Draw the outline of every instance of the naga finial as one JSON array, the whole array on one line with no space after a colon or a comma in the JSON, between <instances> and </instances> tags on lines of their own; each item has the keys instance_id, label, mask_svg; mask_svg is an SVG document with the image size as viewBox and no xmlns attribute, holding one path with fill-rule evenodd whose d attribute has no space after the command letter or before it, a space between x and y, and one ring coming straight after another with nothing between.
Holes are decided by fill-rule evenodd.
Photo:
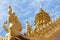
<instances>
[{"instance_id":1,"label":"naga finial","mask_svg":"<svg viewBox=\"0 0 60 40\"><path fill-rule=\"evenodd\" d=\"M12 9L10 5L8 8L8 20L3 23L3 27L5 31L6 31L8 35L6 35L7 39L10 40L12 38L9 37L11 36L20 35L20 33L22 30L22 26L17 17L15 14L15 12L12 12ZM5 24L8 24L8 28L7 28ZM11 38L10 39L9 39L7 38Z\"/></svg>"}]
</instances>

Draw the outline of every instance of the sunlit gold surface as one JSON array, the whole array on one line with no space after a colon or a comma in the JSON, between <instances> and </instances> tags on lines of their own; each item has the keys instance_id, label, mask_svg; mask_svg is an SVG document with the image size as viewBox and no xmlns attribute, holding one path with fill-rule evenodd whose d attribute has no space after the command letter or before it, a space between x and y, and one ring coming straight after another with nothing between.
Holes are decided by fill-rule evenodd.
<instances>
[{"instance_id":1,"label":"sunlit gold surface","mask_svg":"<svg viewBox=\"0 0 60 40\"><path fill-rule=\"evenodd\" d=\"M18 18L15 14L15 12L12 12L12 10L11 6L9 6L8 11L8 20L3 23L3 27L6 33L7 33L5 38L1 37L0 36L0 40L11 40L11 38L15 36L20 35L29 39L32 40L53 40L53 38L54 38L58 35L60 35L60 17L57 18L53 21L51 21L49 14L46 12L41 8L39 12L36 14L34 22L34 28L33 30L29 23L27 19L26 22L26 33L25 31L24 35L21 35L20 33L22 30L22 26L20 22L19 23ZM8 28L4 25L7 24L8 24ZM18 36L17 39L19 40Z\"/></svg>"}]
</instances>

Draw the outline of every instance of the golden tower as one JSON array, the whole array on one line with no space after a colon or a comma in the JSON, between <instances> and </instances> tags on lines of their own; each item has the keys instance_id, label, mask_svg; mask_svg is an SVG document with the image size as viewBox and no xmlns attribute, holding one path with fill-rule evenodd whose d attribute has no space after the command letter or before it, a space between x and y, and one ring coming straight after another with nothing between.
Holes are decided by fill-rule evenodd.
<instances>
[{"instance_id":1,"label":"golden tower","mask_svg":"<svg viewBox=\"0 0 60 40\"><path fill-rule=\"evenodd\" d=\"M40 9L39 13L36 14L35 19L35 24L33 25L35 25L39 22L40 23L41 22L43 24L47 24L50 20L51 22L49 14L46 12L41 8Z\"/></svg>"},{"instance_id":2,"label":"golden tower","mask_svg":"<svg viewBox=\"0 0 60 40\"><path fill-rule=\"evenodd\" d=\"M26 34L30 34L31 32L31 28L29 24L28 20L26 20Z\"/></svg>"}]
</instances>

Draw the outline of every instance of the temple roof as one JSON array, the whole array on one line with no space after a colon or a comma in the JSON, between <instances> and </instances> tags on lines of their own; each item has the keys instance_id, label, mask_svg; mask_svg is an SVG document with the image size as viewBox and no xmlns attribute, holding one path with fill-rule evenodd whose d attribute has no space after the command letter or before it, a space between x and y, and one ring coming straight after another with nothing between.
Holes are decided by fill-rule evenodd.
<instances>
[{"instance_id":1,"label":"temple roof","mask_svg":"<svg viewBox=\"0 0 60 40\"><path fill-rule=\"evenodd\" d=\"M39 22L43 20L47 20L48 21L49 20L50 22L50 17L48 13L46 12L41 8L40 7L40 11L36 14L35 19L35 24L34 24L35 26L36 22L40 21Z\"/></svg>"}]
</instances>

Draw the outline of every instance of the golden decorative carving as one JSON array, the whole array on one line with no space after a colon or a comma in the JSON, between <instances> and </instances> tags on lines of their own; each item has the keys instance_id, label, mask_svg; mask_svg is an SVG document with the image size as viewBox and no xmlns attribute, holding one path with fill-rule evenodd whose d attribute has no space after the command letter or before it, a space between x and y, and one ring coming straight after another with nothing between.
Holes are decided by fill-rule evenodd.
<instances>
[{"instance_id":1,"label":"golden decorative carving","mask_svg":"<svg viewBox=\"0 0 60 40\"><path fill-rule=\"evenodd\" d=\"M34 24L34 28L33 30L29 23L27 19L26 22L26 31L24 35L21 36L20 32L22 31L22 26L18 19L18 18L15 13L16 12L12 12L12 10L11 6L9 6L8 11L8 20L3 23L3 27L6 33L7 33L5 38L1 37L0 36L0 40L15 40L16 37L16 40L20 40L20 36L22 39L21 40L24 38L26 37L27 38L31 40L53 40L54 37L58 35L60 35L60 17L56 18L55 20L51 21L49 14L45 12L42 8L40 10L38 14L37 12L37 16L36 14ZM5 24L8 24L8 28L7 28ZM23 36L23 38L21 37ZM28 39L26 39L26 40L27 40ZM24 40L25 40L25 39L24 39Z\"/></svg>"}]
</instances>

